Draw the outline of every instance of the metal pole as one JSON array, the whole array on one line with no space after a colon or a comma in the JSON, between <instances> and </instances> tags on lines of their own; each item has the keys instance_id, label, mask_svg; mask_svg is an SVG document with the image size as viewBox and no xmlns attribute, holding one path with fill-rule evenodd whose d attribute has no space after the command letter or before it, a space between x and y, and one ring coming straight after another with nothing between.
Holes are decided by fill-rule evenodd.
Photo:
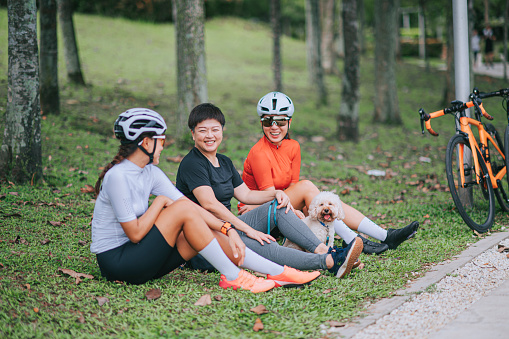
<instances>
[{"instance_id":1,"label":"metal pole","mask_svg":"<svg viewBox=\"0 0 509 339\"><path fill-rule=\"evenodd\" d=\"M464 0L452 0L453 4L453 22L454 44L455 82L455 94L457 100L468 101L468 97L470 93L469 57L468 20L467 2Z\"/></svg>"},{"instance_id":2,"label":"metal pole","mask_svg":"<svg viewBox=\"0 0 509 339\"><path fill-rule=\"evenodd\" d=\"M453 23L454 45L455 93L456 99L467 102L470 92L470 66L469 62L470 54L469 49L468 18L467 1L463 0L452 0L453 10ZM465 188L459 188L458 193L463 204L467 206L472 206L473 203L472 190ZM468 154L464 154L464 161L471 166L472 162L472 156L469 151ZM464 112L469 115L468 111ZM463 164L459 164L459 166L463 166Z\"/></svg>"}]
</instances>

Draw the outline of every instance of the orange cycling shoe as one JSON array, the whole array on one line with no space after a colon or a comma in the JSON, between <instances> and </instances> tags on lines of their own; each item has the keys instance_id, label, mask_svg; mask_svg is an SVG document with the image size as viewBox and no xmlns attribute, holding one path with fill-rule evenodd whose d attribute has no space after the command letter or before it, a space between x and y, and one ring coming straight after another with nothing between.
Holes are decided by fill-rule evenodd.
<instances>
[{"instance_id":1,"label":"orange cycling shoe","mask_svg":"<svg viewBox=\"0 0 509 339\"><path fill-rule=\"evenodd\" d=\"M241 288L245 290L249 290L254 293L265 292L274 288L276 284L273 280L267 280L262 278L256 277L249 273L244 270L240 270L238 278L232 281L228 281L224 275L221 275L220 279L219 286L225 289L231 287L235 290Z\"/></svg>"},{"instance_id":2,"label":"orange cycling shoe","mask_svg":"<svg viewBox=\"0 0 509 339\"><path fill-rule=\"evenodd\" d=\"M300 271L291 267L285 265L283 273L275 276L267 275L267 279L274 280L276 284L276 287L294 287L306 284L316 279L320 275L320 271L306 272Z\"/></svg>"}]
</instances>

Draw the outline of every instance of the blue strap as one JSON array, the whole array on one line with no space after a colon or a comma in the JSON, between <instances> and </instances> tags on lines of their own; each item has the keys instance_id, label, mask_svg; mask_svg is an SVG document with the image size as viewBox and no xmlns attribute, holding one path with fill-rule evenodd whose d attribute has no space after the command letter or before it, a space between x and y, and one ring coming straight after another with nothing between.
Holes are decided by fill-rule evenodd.
<instances>
[{"instance_id":1,"label":"blue strap","mask_svg":"<svg viewBox=\"0 0 509 339\"><path fill-rule=\"evenodd\" d=\"M276 198L270 203L267 217L267 234L270 234L270 219L272 206L274 205L273 218L273 222L274 220L275 227L277 227L276 212L277 212L276 209L278 203Z\"/></svg>"},{"instance_id":2,"label":"blue strap","mask_svg":"<svg viewBox=\"0 0 509 339\"><path fill-rule=\"evenodd\" d=\"M270 203L269 208L267 216L267 234L270 234L270 217L272 205L272 201L271 204Z\"/></svg>"},{"instance_id":3,"label":"blue strap","mask_svg":"<svg viewBox=\"0 0 509 339\"><path fill-rule=\"evenodd\" d=\"M322 221L319 221L321 225L325 227L327 230L327 236L325 244L327 245L329 242L329 226L324 224Z\"/></svg>"}]
</instances>

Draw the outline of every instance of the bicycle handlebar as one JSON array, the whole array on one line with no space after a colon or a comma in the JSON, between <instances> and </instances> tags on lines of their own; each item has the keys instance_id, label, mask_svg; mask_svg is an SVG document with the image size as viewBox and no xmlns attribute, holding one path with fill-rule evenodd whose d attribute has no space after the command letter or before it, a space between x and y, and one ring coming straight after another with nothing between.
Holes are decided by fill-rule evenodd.
<instances>
[{"instance_id":1,"label":"bicycle handlebar","mask_svg":"<svg viewBox=\"0 0 509 339\"><path fill-rule=\"evenodd\" d=\"M497 91L491 92L479 92L478 88L474 88L473 93L476 96L481 99L486 98L498 96L504 97L502 96L509 96L509 88L501 89Z\"/></svg>"},{"instance_id":2,"label":"bicycle handlebar","mask_svg":"<svg viewBox=\"0 0 509 339\"><path fill-rule=\"evenodd\" d=\"M421 130L424 135L424 125L430 134L434 136L439 136L439 134L432 129L431 124L431 119L436 118L442 116L446 114L450 114L463 111L468 108L475 106L480 111L481 111L484 117L489 120L493 120L493 117L488 114L485 110L480 99L473 98L473 100L466 103L457 100L450 103L453 105L438 111L433 112L429 114L425 112L422 108L419 111L421 123Z\"/></svg>"}]
</instances>

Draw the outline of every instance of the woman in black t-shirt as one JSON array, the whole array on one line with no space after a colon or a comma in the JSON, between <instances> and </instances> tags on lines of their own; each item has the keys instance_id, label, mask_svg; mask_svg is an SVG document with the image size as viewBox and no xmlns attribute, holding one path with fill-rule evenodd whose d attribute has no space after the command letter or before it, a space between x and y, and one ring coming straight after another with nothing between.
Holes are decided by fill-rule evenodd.
<instances>
[{"instance_id":1,"label":"woman in black t-shirt","mask_svg":"<svg viewBox=\"0 0 509 339\"><path fill-rule=\"evenodd\" d=\"M287 265L300 269L327 269L337 277L342 277L348 274L362 251L362 240L358 237L344 249L329 248L318 240L314 234L294 213L287 195L282 190L270 191L252 191L245 184L229 158L217 152L223 137L224 116L219 108L209 103L196 106L191 112L188 122L196 146L183 159L178 169L176 186L183 194L200 205L220 219L233 222L246 246L262 256L281 265ZM280 246L269 233L276 225L285 237L310 252L308 253ZM235 216L230 210L230 201L234 197L245 204L262 205L239 217ZM271 201L285 202L279 205Z\"/></svg>"}]
</instances>

